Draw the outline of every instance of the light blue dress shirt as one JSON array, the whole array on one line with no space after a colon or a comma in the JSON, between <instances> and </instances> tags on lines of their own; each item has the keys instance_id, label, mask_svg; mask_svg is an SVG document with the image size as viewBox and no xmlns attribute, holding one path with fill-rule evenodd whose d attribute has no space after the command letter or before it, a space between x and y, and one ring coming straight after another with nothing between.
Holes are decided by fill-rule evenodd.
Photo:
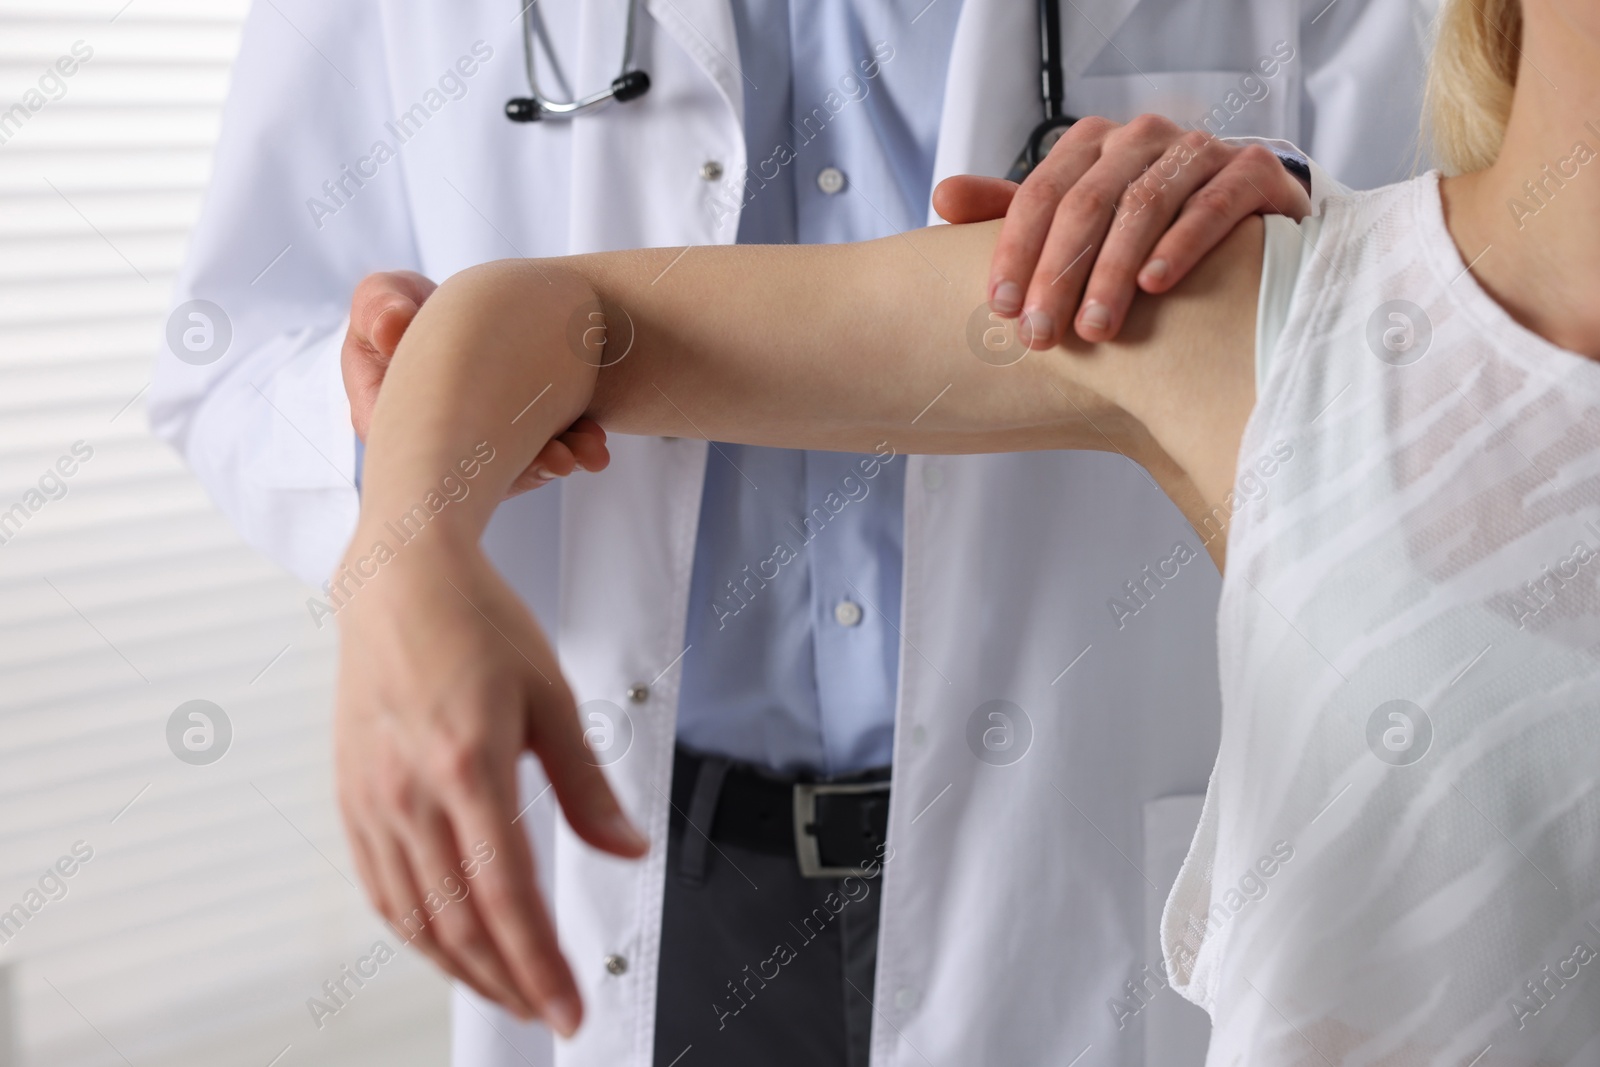
<instances>
[{"instance_id":1,"label":"light blue dress shirt","mask_svg":"<svg viewBox=\"0 0 1600 1067\"><path fill-rule=\"evenodd\" d=\"M899 659L905 459L717 444L709 450L690 598L677 737L688 746L790 772L846 773L890 764ZM831 243L879 238L925 224L938 127L960 0L732 0L743 71L748 174L739 243Z\"/></svg>"}]
</instances>

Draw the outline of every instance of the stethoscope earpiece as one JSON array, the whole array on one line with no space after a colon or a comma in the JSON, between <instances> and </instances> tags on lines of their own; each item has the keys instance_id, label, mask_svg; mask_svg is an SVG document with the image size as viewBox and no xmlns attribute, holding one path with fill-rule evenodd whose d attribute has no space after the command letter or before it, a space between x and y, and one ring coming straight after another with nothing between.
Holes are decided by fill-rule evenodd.
<instances>
[{"instance_id":1,"label":"stethoscope earpiece","mask_svg":"<svg viewBox=\"0 0 1600 1067\"><path fill-rule=\"evenodd\" d=\"M535 67L535 49L542 45L555 63L554 54L535 3L529 3L522 11L526 73L530 91L530 96L512 98L505 104L505 114L510 121L524 123L553 119L569 119L598 110L614 101L625 102L646 95L651 85L649 75L643 69L631 69L632 51L639 0L628 0L628 11L620 73L607 88L572 101L563 102L548 100L540 93Z\"/></svg>"},{"instance_id":2,"label":"stethoscope earpiece","mask_svg":"<svg viewBox=\"0 0 1600 1067\"><path fill-rule=\"evenodd\" d=\"M642 70L631 70L619 75L611 84L611 96L619 102L625 102L643 95L649 90L651 83L648 73Z\"/></svg>"}]
</instances>

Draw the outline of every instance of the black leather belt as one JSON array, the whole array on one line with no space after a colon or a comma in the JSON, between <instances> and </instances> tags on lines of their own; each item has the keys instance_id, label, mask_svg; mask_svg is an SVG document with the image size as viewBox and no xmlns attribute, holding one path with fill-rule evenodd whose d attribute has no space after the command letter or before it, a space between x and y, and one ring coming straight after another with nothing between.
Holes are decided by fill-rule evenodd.
<instances>
[{"instance_id":1,"label":"black leather belt","mask_svg":"<svg viewBox=\"0 0 1600 1067\"><path fill-rule=\"evenodd\" d=\"M842 778L821 780L779 776L755 765L694 753L679 746L676 750L672 788L673 822L689 826L684 841L682 874L695 882L704 879L705 842L726 843L769 854L794 856L803 877L840 878L852 875L864 876L868 865L882 862L887 829L890 788L888 768Z\"/></svg>"}]
</instances>

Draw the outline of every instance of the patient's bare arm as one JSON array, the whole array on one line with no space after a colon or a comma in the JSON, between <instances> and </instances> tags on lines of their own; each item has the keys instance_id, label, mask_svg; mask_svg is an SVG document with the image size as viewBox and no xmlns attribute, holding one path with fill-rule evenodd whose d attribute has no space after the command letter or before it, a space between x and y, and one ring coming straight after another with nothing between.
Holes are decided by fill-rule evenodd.
<instances>
[{"instance_id":1,"label":"patient's bare arm","mask_svg":"<svg viewBox=\"0 0 1600 1067\"><path fill-rule=\"evenodd\" d=\"M1259 223L1246 225L1169 296L1137 300L1117 343L995 353L1005 325L988 317L986 275L998 226L939 227L854 246L677 248L484 265L451 278L425 302L397 350L373 412L360 523L345 562L365 579L338 614L343 638L335 737L339 795L354 854L376 908L396 923L479 845L493 850L464 906L444 909L415 941L443 967L518 1013L543 1016L564 1033L577 1025L582 1007L536 885L518 816L515 763L524 748L539 756L572 828L593 846L627 857L646 849L586 751L570 693L541 629L483 556L477 542L506 489L548 442L585 414L612 431L866 452L887 439L900 452L978 452L1070 448L1115 449L1142 463L1191 515L1227 491L1253 392L1251 351L1261 243ZM443 476L472 470L472 491L436 509L419 535L391 546L393 521L437 493Z\"/></svg>"},{"instance_id":2,"label":"patient's bare arm","mask_svg":"<svg viewBox=\"0 0 1600 1067\"><path fill-rule=\"evenodd\" d=\"M1204 497L1220 497L1231 484L1237 440L1253 400L1254 309L1259 276L1260 222L1251 219L1184 284L1162 299L1139 298L1120 341L996 357L980 340L1006 325L986 313L986 266L999 224L937 227L857 245L660 249L536 261L503 261L474 268L448 281L418 315L396 358L374 419L368 492L385 492L389 473L431 451L434 464L461 451L473 434L488 433L512 452L512 468L581 414L593 417L610 432L679 436L817 449L868 451L887 436L904 452L985 452L1071 448L1118 450L1137 460L1176 462ZM485 521L494 504L486 498L457 517L464 527ZM404 430L385 447L385 416ZM524 413L521 408L547 387L551 390Z\"/></svg>"}]
</instances>

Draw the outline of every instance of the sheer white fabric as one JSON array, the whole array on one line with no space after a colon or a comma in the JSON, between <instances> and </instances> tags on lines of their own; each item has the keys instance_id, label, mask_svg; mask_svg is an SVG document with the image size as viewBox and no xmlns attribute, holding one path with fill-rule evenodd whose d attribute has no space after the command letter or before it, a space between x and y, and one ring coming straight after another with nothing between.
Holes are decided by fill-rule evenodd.
<instances>
[{"instance_id":1,"label":"sheer white fabric","mask_svg":"<svg viewBox=\"0 0 1600 1067\"><path fill-rule=\"evenodd\" d=\"M1600 1064L1600 408L1600 365L1555 347L1518 325L1476 285L1445 227L1436 174L1412 182L1335 202L1299 265L1299 279L1243 441L1219 623L1224 729L1200 827L1163 917L1163 941L1175 987L1214 1016L1209 1064Z\"/></svg>"}]
</instances>

